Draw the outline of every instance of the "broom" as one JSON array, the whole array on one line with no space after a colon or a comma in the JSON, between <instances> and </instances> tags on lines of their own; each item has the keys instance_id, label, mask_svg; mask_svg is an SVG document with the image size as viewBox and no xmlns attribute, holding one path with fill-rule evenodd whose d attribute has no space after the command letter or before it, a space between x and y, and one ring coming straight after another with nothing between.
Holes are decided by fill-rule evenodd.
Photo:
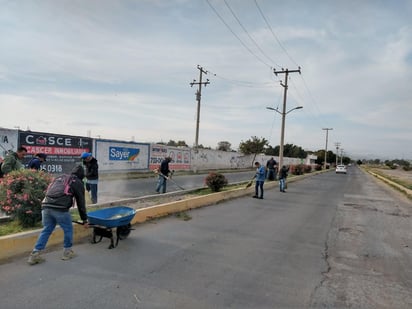
<instances>
[{"instance_id":1,"label":"broom","mask_svg":"<svg viewBox=\"0 0 412 309\"><path fill-rule=\"evenodd\" d=\"M257 175L254 175L251 180L247 183L245 188L247 188L251 187L256 176Z\"/></svg>"}]
</instances>

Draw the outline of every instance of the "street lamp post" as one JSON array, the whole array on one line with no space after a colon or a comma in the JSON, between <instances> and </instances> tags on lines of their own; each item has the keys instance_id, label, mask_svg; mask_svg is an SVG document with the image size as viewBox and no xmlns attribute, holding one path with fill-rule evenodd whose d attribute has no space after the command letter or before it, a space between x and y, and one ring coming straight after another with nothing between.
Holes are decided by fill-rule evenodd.
<instances>
[{"instance_id":1,"label":"street lamp post","mask_svg":"<svg viewBox=\"0 0 412 309\"><path fill-rule=\"evenodd\" d=\"M283 111L281 112L277 109L270 107L266 107L267 109L272 110L278 113L282 116L281 138L280 144L279 155L279 169L282 168L283 164L283 160L284 144L284 137L285 125L285 121L286 115L294 110L301 109L304 107L302 106L298 106L289 110L290 111L285 112L285 103L283 106Z\"/></svg>"}]
</instances>

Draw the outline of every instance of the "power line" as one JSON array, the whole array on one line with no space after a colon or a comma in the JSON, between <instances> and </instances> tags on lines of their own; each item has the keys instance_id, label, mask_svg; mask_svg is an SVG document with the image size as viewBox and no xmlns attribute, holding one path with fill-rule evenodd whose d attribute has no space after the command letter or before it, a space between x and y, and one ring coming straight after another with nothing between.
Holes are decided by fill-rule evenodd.
<instances>
[{"instance_id":1,"label":"power line","mask_svg":"<svg viewBox=\"0 0 412 309\"><path fill-rule=\"evenodd\" d=\"M319 112L316 111L311 104L306 103L302 95L296 86L295 83L292 82L291 84L295 91L291 93L291 96L295 98L298 102L299 100L301 105L310 106L310 108L308 109L303 110L304 113L307 113L318 122L321 124L319 126L325 127L325 125L323 121L319 116ZM291 81L293 81L292 78Z\"/></svg>"},{"instance_id":2,"label":"power line","mask_svg":"<svg viewBox=\"0 0 412 309\"><path fill-rule=\"evenodd\" d=\"M277 42L282 49L286 54L288 57L295 65L299 67L299 66L290 55L286 49L280 41L276 35L273 30L260 7L256 0L254 0L255 3L257 8L265 22L270 31Z\"/></svg>"},{"instance_id":3,"label":"power line","mask_svg":"<svg viewBox=\"0 0 412 309\"><path fill-rule=\"evenodd\" d=\"M228 29L239 41L257 60L266 66L267 66L270 68L272 68L273 67L264 61L253 52L240 38L231 28L225 21L213 6L209 1L210 0L206 0L206 1L210 7L218 17Z\"/></svg>"},{"instance_id":4,"label":"power line","mask_svg":"<svg viewBox=\"0 0 412 309\"><path fill-rule=\"evenodd\" d=\"M322 114L321 111L318 106L316 101L312 95L310 90L306 83L305 79L301 76L304 86L311 99L312 102L315 108L319 114Z\"/></svg>"},{"instance_id":5,"label":"power line","mask_svg":"<svg viewBox=\"0 0 412 309\"><path fill-rule=\"evenodd\" d=\"M233 84L244 87L257 88L259 87L264 88L269 88L273 87L273 83L270 82L260 83L255 82L238 80L232 79L216 74L209 70L209 73L218 78L226 81Z\"/></svg>"},{"instance_id":6,"label":"power line","mask_svg":"<svg viewBox=\"0 0 412 309\"><path fill-rule=\"evenodd\" d=\"M280 65L276 64L274 60L269 57L261 48L249 33L243 25L240 20L229 5L226 0L223 1L233 16L244 31L248 36L250 39L259 50L262 54L262 55L266 57L266 59L275 64L275 65L280 67Z\"/></svg>"}]
</instances>

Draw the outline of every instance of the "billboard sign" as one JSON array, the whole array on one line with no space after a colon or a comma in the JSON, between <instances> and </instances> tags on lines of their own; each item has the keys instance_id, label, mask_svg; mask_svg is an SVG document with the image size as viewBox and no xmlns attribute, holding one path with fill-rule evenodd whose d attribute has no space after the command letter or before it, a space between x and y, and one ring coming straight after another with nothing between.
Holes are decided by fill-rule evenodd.
<instances>
[{"instance_id":1,"label":"billboard sign","mask_svg":"<svg viewBox=\"0 0 412 309\"><path fill-rule=\"evenodd\" d=\"M171 162L169 164L169 169L180 170L187 170L191 168L191 162L190 149L188 148L175 147L156 144L151 144L150 163L150 169L152 170L156 168L160 165L164 158L168 156L171 158Z\"/></svg>"},{"instance_id":2,"label":"billboard sign","mask_svg":"<svg viewBox=\"0 0 412 309\"><path fill-rule=\"evenodd\" d=\"M42 169L50 173L56 174L69 173L75 165L81 162L80 155L84 152L93 152L92 146L94 141L91 138L56 134L39 132L25 131L19 131L19 140L20 146L27 148L28 152L25 162L27 164L30 159L37 153L43 153L47 155L47 161L42 165Z\"/></svg>"},{"instance_id":3,"label":"billboard sign","mask_svg":"<svg viewBox=\"0 0 412 309\"><path fill-rule=\"evenodd\" d=\"M16 130L0 128L0 158L4 159L7 154L11 151L15 151L17 150L18 140L18 130Z\"/></svg>"},{"instance_id":4,"label":"billboard sign","mask_svg":"<svg viewBox=\"0 0 412 309\"><path fill-rule=\"evenodd\" d=\"M107 140L96 140L96 157L99 163L99 170L105 172L131 171L136 170L147 170L149 166L149 144L144 143L126 142Z\"/></svg>"}]
</instances>

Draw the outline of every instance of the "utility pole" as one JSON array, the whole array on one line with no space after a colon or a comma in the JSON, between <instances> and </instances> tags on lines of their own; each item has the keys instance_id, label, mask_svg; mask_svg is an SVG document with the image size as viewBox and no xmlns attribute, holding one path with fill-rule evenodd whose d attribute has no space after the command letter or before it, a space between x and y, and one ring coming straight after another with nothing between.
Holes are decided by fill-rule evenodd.
<instances>
[{"instance_id":1,"label":"utility pole","mask_svg":"<svg viewBox=\"0 0 412 309\"><path fill-rule=\"evenodd\" d=\"M210 84L209 79L206 80L206 82L202 82L202 77L203 73L205 74L209 73L201 67L202 66L197 65L197 70L198 68L200 72L199 75L199 82L196 82L195 78L190 84L191 88L194 85L198 85L198 90L196 91L197 109L197 119L196 126L195 147L195 152L199 151L198 150L199 127L200 117L200 111L201 95L202 85L207 86L205 85Z\"/></svg>"},{"instance_id":2,"label":"utility pole","mask_svg":"<svg viewBox=\"0 0 412 309\"><path fill-rule=\"evenodd\" d=\"M321 130L326 130L326 138L325 153L324 165L324 169L326 170L327 162L327 155L328 139L328 132L329 130L333 130L333 128L324 128Z\"/></svg>"},{"instance_id":3,"label":"utility pole","mask_svg":"<svg viewBox=\"0 0 412 309\"><path fill-rule=\"evenodd\" d=\"M277 77L278 74L285 74L285 83L284 85L281 80L280 84L284 87L283 105L282 116L282 118L281 137L279 155L279 171L280 171L283 165L284 140L285 121L286 111L287 90L288 88L288 77L289 73L297 73L301 74L301 69L302 68L298 67L298 70L290 70L286 69L286 70L282 68L281 71L276 71L276 69L274 69L274 73Z\"/></svg>"},{"instance_id":4,"label":"utility pole","mask_svg":"<svg viewBox=\"0 0 412 309\"><path fill-rule=\"evenodd\" d=\"M338 165L339 149L341 143L340 142L336 142L335 144L336 148L336 166Z\"/></svg>"}]
</instances>

